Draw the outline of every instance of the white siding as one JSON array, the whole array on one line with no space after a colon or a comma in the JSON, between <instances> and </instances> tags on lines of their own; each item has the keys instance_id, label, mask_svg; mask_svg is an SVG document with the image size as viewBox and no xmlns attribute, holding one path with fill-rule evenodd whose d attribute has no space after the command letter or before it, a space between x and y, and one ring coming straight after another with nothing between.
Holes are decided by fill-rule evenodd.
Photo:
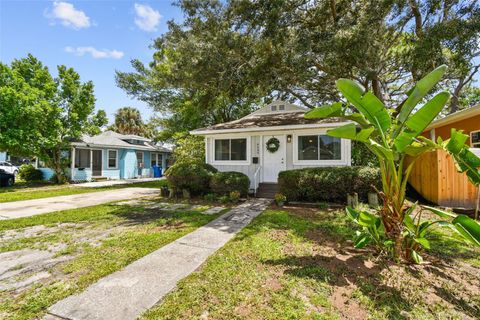
<instances>
[{"instance_id":1,"label":"white siding","mask_svg":"<svg viewBox=\"0 0 480 320\"><path fill-rule=\"evenodd\" d=\"M332 166L347 166L351 165L351 144L350 140L342 140L342 159L341 163L333 164L327 161L323 163L304 165L298 164L294 164L294 139L297 134L324 134L328 128L319 128L317 129L285 130L262 132L237 133L233 134L218 134L206 136L205 146L206 148L206 162L212 165L220 171L224 172L229 171L234 171L243 173L249 176L251 188L253 188L254 180L254 175L258 167L263 164L262 157L264 147L262 143L262 136L268 137L274 135L292 135L292 141L286 144L286 169L289 170L311 167ZM229 138L247 138L247 148L250 148L248 153L249 155L248 164L219 164L214 162L214 139L226 139ZM253 157L258 157L258 164L253 163ZM263 166L268 166L268 163L264 163ZM263 174L259 174L260 180Z\"/></svg>"}]
</instances>

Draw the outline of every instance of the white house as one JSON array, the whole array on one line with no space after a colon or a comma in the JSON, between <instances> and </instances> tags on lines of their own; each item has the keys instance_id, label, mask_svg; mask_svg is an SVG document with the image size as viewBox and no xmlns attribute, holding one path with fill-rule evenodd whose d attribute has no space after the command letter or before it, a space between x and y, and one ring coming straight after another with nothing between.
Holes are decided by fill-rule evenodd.
<instances>
[{"instance_id":1,"label":"white house","mask_svg":"<svg viewBox=\"0 0 480 320\"><path fill-rule=\"evenodd\" d=\"M205 136L206 162L214 166L220 171L235 171L244 173L250 178L251 188L255 192L261 183L277 183L278 172L286 170L309 167L334 166L351 166L351 140L335 138L325 135L328 129L346 124L343 119L305 119L304 115L309 109L281 101L276 101L238 120L233 121L191 131L191 134Z\"/></svg>"}]
</instances>

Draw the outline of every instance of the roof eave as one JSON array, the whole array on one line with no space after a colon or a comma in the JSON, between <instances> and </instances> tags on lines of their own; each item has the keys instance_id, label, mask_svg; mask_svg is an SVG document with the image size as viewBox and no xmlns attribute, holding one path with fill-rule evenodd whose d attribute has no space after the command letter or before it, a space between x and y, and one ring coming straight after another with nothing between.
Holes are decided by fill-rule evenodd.
<instances>
[{"instance_id":1,"label":"roof eave","mask_svg":"<svg viewBox=\"0 0 480 320\"><path fill-rule=\"evenodd\" d=\"M141 150L150 151L163 152L168 153L172 151L166 151L162 149L158 149L154 147L138 146L121 146L115 145L99 144L80 142L74 142L70 145L77 147L81 147L96 148L94 147L103 148L107 148L128 149Z\"/></svg>"},{"instance_id":2,"label":"roof eave","mask_svg":"<svg viewBox=\"0 0 480 320\"><path fill-rule=\"evenodd\" d=\"M262 127L258 127L227 129L220 129L214 130L210 129L204 130L196 130L190 131L190 134L195 135L207 135L229 133L254 132L271 131L277 131L295 129L304 129L321 128L336 127L351 123L351 121L344 122L338 122L324 123L310 124L292 125L276 126Z\"/></svg>"},{"instance_id":3,"label":"roof eave","mask_svg":"<svg viewBox=\"0 0 480 320\"><path fill-rule=\"evenodd\" d=\"M446 125L469 118L470 117L480 115L480 105L476 105L476 106L457 112L440 119L437 120L431 123L425 130L426 131Z\"/></svg>"}]
</instances>

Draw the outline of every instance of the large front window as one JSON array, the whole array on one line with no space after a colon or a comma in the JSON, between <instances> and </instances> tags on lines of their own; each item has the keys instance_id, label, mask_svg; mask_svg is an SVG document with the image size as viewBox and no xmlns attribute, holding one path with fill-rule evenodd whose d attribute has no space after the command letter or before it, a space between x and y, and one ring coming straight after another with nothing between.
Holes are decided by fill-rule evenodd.
<instances>
[{"instance_id":1,"label":"large front window","mask_svg":"<svg viewBox=\"0 0 480 320\"><path fill-rule=\"evenodd\" d=\"M91 151L88 149L75 149L75 168L90 168L90 157Z\"/></svg>"},{"instance_id":2,"label":"large front window","mask_svg":"<svg viewBox=\"0 0 480 320\"><path fill-rule=\"evenodd\" d=\"M306 136L298 136L298 161L304 161L308 160L312 161L325 160L341 160L341 139L324 135L310 135Z\"/></svg>"},{"instance_id":3,"label":"large front window","mask_svg":"<svg viewBox=\"0 0 480 320\"><path fill-rule=\"evenodd\" d=\"M221 139L215 140L215 161L245 161L247 158L247 139L243 138L244 139Z\"/></svg>"}]
</instances>

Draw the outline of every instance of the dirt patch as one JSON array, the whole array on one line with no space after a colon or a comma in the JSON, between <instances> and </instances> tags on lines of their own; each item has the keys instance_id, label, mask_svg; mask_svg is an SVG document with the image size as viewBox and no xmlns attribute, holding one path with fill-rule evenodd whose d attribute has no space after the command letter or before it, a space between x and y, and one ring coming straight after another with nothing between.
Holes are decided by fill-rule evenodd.
<instances>
[{"instance_id":1,"label":"dirt patch","mask_svg":"<svg viewBox=\"0 0 480 320\"><path fill-rule=\"evenodd\" d=\"M286 257L281 259L270 261L266 263L284 268L284 272L302 278L314 279L322 283L327 282L333 290L329 298L331 304L343 319L366 319L372 311L380 310L392 318L411 318L418 308L429 311L433 315L439 315L437 310L442 310L441 318L480 319L480 268L462 262L458 259L443 260L424 254L425 259L432 262L417 266L395 264L378 256L373 249L354 250L351 241L343 241L334 235L321 229L311 229L302 236L311 243L306 250L298 250L298 244L292 244L286 237L289 230L270 230L269 237L283 244L282 250ZM331 215L318 209L292 207L287 209L292 215L314 221L327 220ZM297 288L295 294L308 306L308 294ZM318 306L309 307L314 312Z\"/></svg>"},{"instance_id":2,"label":"dirt patch","mask_svg":"<svg viewBox=\"0 0 480 320\"><path fill-rule=\"evenodd\" d=\"M349 319L360 320L367 319L368 313L352 296L352 294L356 288L353 284L347 287L334 287L334 289L330 300L332 304L338 311L341 315L343 319Z\"/></svg>"}]
</instances>

